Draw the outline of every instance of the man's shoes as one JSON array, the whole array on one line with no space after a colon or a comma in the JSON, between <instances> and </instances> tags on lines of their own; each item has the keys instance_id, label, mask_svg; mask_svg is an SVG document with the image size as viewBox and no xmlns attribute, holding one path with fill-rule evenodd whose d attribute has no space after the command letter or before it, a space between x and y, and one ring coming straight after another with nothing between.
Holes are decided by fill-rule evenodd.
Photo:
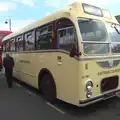
<instances>
[{"instance_id":1,"label":"man's shoes","mask_svg":"<svg viewBox=\"0 0 120 120\"><path fill-rule=\"evenodd\" d=\"M12 86L8 86L8 88L12 88Z\"/></svg>"},{"instance_id":2,"label":"man's shoes","mask_svg":"<svg viewBox=\"0 0 120 120\"><path fill-rule=\"evenodd\" d=\"M13 88L9 86L8 88Z\"/></svg>"}]
</instances>

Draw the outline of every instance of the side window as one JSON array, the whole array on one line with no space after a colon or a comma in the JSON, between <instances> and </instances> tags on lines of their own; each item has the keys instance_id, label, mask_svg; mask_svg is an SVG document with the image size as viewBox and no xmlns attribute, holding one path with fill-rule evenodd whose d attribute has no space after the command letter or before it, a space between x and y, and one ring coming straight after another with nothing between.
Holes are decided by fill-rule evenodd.
<instances>
[{"instance_id":1,"label":"side window","mask_svg":"<svg viewBox=\"0 0 120 120\"><path fill-rule=\"evenodd\" d=\"M9 39L6 43L6 52L9 52L10 50L10 48Z\"/></svg>"},{"instance_id":2,"label":"side window","mask_svg":"<svg viewBox=\"0 0 120 120\"><path fill-rule=\"evenodd\" d=\"M25 34L25 50L34 50L35 42L34 35L34 31L30 32Z\"/></svg>"},{"instance_id":3,"label":"side window","mask_svg":"<svg viewBox=\"0 0 120 120\"><path fill-rule=\"evenodd\" d=\"M37 29L36 32L36 48L37 50L46 49L52 49L53 44L52 39L52 25L47 26L42 28Z\"/></svg>"},{"instance_id":4,"label":"side window","mask_svg":"<svg viewBox=\"0 0 120 120\"><path fill-rule=\"evenodd\" d=\"M59 21L59 26L57 32L58 45L58 49L62 49L68 51L70 51L74 44L75 45L76 45L77 48L77 39L76 35L75 30L72 23L70 22L72 21L66 20L64 21L63 19L60 23Z\"/></svg>"},{"instance_id":5,"label":"side window","mask_svg":"<svg viewBox=\"0 0 120 120\"><path fill-rule=\"evenodd\" d=\"M19 51L23 51L24 47L24 43L23 45L24 41L23 43L23 38L24 37L20 36L16 38L16 50Z\"/></svg>"},{"instance_id":6,"label":"side window","mask_svg":"<svg viewBox=\"0 0 120 120\"><path fill-rule=\"evenodd\" d=\"M14 52L15 50L15 39L11 39L10 42L10 51Z\"/></svg>"}]
</instances>

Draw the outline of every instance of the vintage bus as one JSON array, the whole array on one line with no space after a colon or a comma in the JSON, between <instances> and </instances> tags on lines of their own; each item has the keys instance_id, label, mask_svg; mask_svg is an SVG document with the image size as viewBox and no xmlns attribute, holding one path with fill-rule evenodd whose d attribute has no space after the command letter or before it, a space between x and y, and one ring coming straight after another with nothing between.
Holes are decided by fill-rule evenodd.
<instances>
[{"instance_id":1,"label":"vintage bus","mask_svg":"<svg viewBox=\"0 0 120 120\"><path fill-rule=\"evenodd\" d=\"M0 72L2 68L2 40L3 38L13 32L9 31L3 30L0 30Z\"/></svg>"},{"instance_id":2,"label":"vintage bus","mask_svg":"<svg viewBox=\"0 0 120 120\"><path fill-rule=\"evenodd\" d=\"M120 63L120 50L119 48L120 42L118 38L120 36L119 31L119 25L117 21L114 16L110 17L107 11L95 6L88 4L80 2L75 2L66 7L52 14L25 27L17 32L7 36L3 40L3 44L4 50L3 57L5 52L9 52L14 59L15 63L13 74L13 76L19 80L24 82L40 90L48 101L53 102L57 99L59 99L65 102L81 107L103 100L113 97L118 95L120 91ZM115 36L111 35L115 33Z\"/></svg>"}]
</instances>

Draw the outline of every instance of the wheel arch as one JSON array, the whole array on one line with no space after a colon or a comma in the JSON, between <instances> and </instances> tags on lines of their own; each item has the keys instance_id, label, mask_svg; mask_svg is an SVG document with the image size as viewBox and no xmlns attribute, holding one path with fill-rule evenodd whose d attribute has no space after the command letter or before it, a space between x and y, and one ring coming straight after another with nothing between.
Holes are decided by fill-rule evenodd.
<instances>
[{"instance_id":1,"label":"wheel arch","mask_svg":"<svg viewBox=\"0 0 120 120\"><path fill-rule=\"evenodd\" d=\"M40 83L42 79L43 75L48 74L52 77L52 81L51 81L55 89L55 93L56 91L56 84L52 73L46 68L42 68L39 73L38 76L38 86L40 91ZM56 94L57 96L57 93Z\"/></svg>"}]
</instances>

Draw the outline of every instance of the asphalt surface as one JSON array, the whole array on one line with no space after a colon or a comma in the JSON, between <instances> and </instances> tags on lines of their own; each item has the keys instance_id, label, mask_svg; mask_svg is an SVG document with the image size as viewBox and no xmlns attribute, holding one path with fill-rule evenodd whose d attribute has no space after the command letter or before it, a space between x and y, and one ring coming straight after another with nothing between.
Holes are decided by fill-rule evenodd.
<instances>
[{"instance_id":1,"label":"asphalt surface","mask_svg":"<svg viewBox=\"0 0 120 120\"><path fill-rule=\"evenodd\" d=\"M0 74L0 120L120 120L120 98L115 98L100 102L96 104L83 108L79 108L69 104L59 101L54 105L46 101L38 91L32 88L31 87L17 81L14 81L13 87L12 89L8 88L7 87L6 81L4 75L5 74Z\"/></svg>"}]
</instances>

